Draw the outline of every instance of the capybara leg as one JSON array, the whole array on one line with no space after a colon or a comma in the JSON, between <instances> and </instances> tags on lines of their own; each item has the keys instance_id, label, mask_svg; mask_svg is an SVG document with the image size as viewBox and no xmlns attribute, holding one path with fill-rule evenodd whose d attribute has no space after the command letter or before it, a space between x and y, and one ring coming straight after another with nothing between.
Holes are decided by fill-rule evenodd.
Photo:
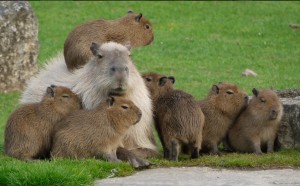
<instances>
[{"instance_id":1,"label":"capybara leg","mask_svg":"<svg viewBox=\"0 0 300 186\"><path fill-rule=\"evenodd\" d=\"M103 158L109 161L114 162L120 162L122 161L118 159L116 155L117 154L111 153L110 154L106 153L108 154L103 154Z\"/></svg>"},{"instance_id":2,"label":"capybara leg","mask_svg":"<svg viewBox=\"0 0 300 186\"><path fill-rule=\"evenodd\" d=\"M274 140L276 139L271 138L273 139L269 139L267 145L267 153L271 153L274 152Z\"/></svg>"},{"instance_id":3,"label":"capybara leg","mask_svg":"<svg viewBox=\"0 0 300 186\"><path fill-rule=\"evenodd\" d=\"M159 153L156 151L151 149L145 148L139 148L130 150L132 152L137 156L141 158L150 158L159 157Z\"/></svg>"},{"instance_id":4,"label":"capybara leg","mask_svg":"<svg viewBox=\"0 0 300 186\"><path fill-rule=\"evenodd\" d=\"M117 158L123 161L127 161L128 162L135 168L145 168L150 166L150 164L149 162L138 157L133 153L126 149L125 148L119 147L117 150L116 155L117 153Z\"/></svg>"},{"instance_id":5,"label":"capybara leg","mask_svg":"<svg viewBox=\"0 0 300 186\"><path fill-rule=\"evenodd\" d=\"M171 155L170 160L177 161L178 161L178 153L179 155L178 148L178 144L177 140L172 140L171 145Z\"/></svg>"},{"instance_id":6,"label":"capybara leg","mask_svg":"<svg viewBox=\"0 0 300 186\"><path fill-rule=\"evenodd\" d=\"M191 158L194 159L199 157L199 153L201 149L202 141L202 134L200 133L197 137L192 147Z\"/></svg>"},{"instance_id":7,"label":"capybara leg","mask_svg":"<svg viewBox=\"0 0 300 186\"><path fill-rule=\"evenodd\" d=\"M262 154L260 141L255 141L253 145L254 147L254 153L257 154Z\"/></svg>"},{"instance_id":8,"label":"capybara leg","mask_svg":"<svg viewBox=\"0 0 300 186\"><path fill-rule=\"evenodd\" d=\"M194 147L191 154L191 159L195 159L199 157L199 149L200 148Z\"/></svg>"},{"instance_id":9,"label":"capybara leg","mask_svg":"<svg viewBox=\"0 0 300 186\"><path fill-rule=\"evenodd\" d=\"M218 148L217 143L211 143L211 147L210 152L211 155L220 155L218 156L223 155L219 152Z\"/></svg>"},{"instance_id":10,"label":"capybara leg","mask_svg":"<svg viewBox=\"0 0 300 186\"><path fill-rule=\"evenodd\" d=\"M164 147L163 149L164 153L164 158L167 159L169 158L170 154L170 150L168 148Z\"/></svg>"}]
</instances>

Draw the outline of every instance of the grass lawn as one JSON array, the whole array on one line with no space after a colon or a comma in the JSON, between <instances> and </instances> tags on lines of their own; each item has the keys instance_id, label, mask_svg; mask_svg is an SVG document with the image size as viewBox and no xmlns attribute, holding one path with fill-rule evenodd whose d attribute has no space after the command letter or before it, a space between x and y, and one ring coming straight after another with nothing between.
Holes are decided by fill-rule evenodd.
<instances>
[{"instance_id":1,"label":"grass lawn","mask_svg":"<svg viewBox=\"0 0 300 186\"><path fill-rule=\"evenodd\" d=\"M295 2L158 2L36 2L30 2L38 18L40 50L38 61L40 68L46 60L63 50L63 43L69 32L79 23L97 18L115 19L125 15L128 10L143 13L153 24L155 39L152 45L143 48L133 49L132 56L138 68L142 72L153 71L176 77L176 87L187 91L198 99L203 99L212 85L221 81L237 84L251 96L252 87L281 89L290 88L300 88L300 29L291 29L288 25L292 23L300 23L300 4ZM116 164L93 160L57 160L50 162L25 163L2 155L4 129L8 115L17 107L20 91L6 94L0 92L0 185L90 185L97 179L105 178L109 176L122 176L130 174L135 171L126 163ZM156 164L152 167L185 166L212 166L248 168L255 167L263 168L278 167L300 167L300 150L284 150L279 152L260 156L245 154L226 154L222 157L206 156L190 161L187 156L181 156L180 161L175 163L159 159L150 159ZM244 77L240 74L247 68L254 70L259 75L256 77Z\"/></svg>"}]
</instances>

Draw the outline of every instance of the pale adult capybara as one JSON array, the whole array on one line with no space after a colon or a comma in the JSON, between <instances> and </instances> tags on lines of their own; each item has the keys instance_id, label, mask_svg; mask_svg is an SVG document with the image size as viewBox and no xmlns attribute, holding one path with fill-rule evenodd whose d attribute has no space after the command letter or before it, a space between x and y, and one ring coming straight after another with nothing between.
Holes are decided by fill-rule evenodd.
<instances>
[{"instance_id":1,"label":"pale adult capybara","mask_svg":"<svg viewBox=\"0 0 300 186\"><path fill-rule=\"evenodd\" d=\"M191 158L198 158L202 140L202 133L204 122L204 115L193 96L181 90L176 90L172 87L176 79L171 76L168 77L164 75L155 73L146 73L142 75L150 92L154 107L154 116L158 133L164 149L164 158L171 160L178 161L179 149L179 144L182 143L187 144L192 148Z\"/></svg>"},{"instance_id":2,"label":"pale adult capybara","mask_svg":"<svg viewBox=\"0 0 300 186\"><path fill-rule=\"evenodd\" d=\"M90 158L105 159L109 161L118 162L119 160L116 155L116 151L119 146L121 146L122 139L130 127L137 123L140 119L142 114L140 109L131 101L121 97L110 97L106 100L101 102L95 109L89 110L81 110L74 112L58 124L54 130L53 145L51 153L51 157L80 158Z\"/></svg>"},{"instance_id":3,"label":"pale adult capybara","mask_svg":"<svg viewBox=\"0 0 300 186\"><path fill-rule=\"evenodd\" d=\"M274 91L268 89L262 90L258 90L254 88L252 91L254 95L250 101L245 111L243 111L229 131L228 136L229 143L230 147L239 152L243 152L261 154L263 149L267 146L267 152L274 152L274 143L276 136L277 130L278 130L283 113L283 108L281 103L278 97Z\"/></svg>"},{"instance_id":4,"label":"pale adult capybara","mask_svg":"<svg viewBox=\"0 0 300 186\"><path fill-rule=\"evenodd\" d=\"M129 11L127 15L121 18L114 20L106 20L102 19L94 20L87 22L81 24L75 27L69 34L64 44L64 56L68 69L71 71L77 68L79 68L86 64L93 55L90 50L89 47L92 42L102 43L112 41L123 44L124 45L129 44L133 47L141 47L150 44L154 38L152 28L150 21L145 18L142 14L136 14L130 11Z\"/></svg>"},{"instance_id":5,"label":"pale adult capybara","mask_svg":"<svg viewBox=\"0 0 300 186\"><path fill-rule=\"evenodd\" d=\"M113 42L101 44L92 43L91 50L94 56L84 67L69 73L62 55L60 55L56 58L52 59L46 66L44 70L40 71L36 76L29 81L25 91L22 93L21 103L28 103L39 102L42 97L42 91L47 85L52 84L62 85L68 87L81 97L84 109L93 109L97 107L102 100L106 100L109 95L121 95L130 100L138 107L142 110L142 118L138 124L130 128L123 140L124 148L126 149L119 148L117 152L118 158L132 162L138 161L138 165L148 164L140 158L157 156L156 146L154 142L153 131L152 126L154 122L153 118L152 105L149 93L143 79L130 58L130 52L128 48L120 44ZM139 153L139 157L134 155Z\"/></svg>"},{"instance_id":6,"label":"pale adult capybara","mask_svg":"<svg viewBox=\"0 0 300 186\"><path fill-rule=\"evenodd\" d=\"M69 89L64 87L52 85L46 89L46 93L40 103L34 103L22 105L11 114L7 122L5 130L4 149L4 153L9 156L24 160L31 160L43 158L48 158L49 156L51 145L51 140L54 126L61 120L66 117L70 113L80 109L80 99Z\"/></svg>"},{"instance_id":7,"label":"pale adult capybara","mask_svg":"<svg viewBox=\"0 0 300 186\"><path fill-rule=\"evenodd\" d=\"M199 104L204 114L205 118L205 122L203 130L203 137L201 153L219 154L218 146L223 139L225 138L229 128L237 117L246 106L248 101L248 97L238 86L228 83L220 83L216 85L213 85L206 99L199 101Z\"/></svg>"}]
</instances>

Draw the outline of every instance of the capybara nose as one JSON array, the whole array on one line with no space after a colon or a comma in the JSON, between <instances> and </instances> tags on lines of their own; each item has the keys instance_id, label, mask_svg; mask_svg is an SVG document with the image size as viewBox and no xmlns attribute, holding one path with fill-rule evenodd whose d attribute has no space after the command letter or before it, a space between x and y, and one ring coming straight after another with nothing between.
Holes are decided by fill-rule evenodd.
<instances>
[{"instance_id":1,"label":"capybara nose","mask_svg":"<svg viewBox=\"0 0 300 186\"><path fill-rule=\"evenodd\" d=\"M274 109L272 109L271 112L271 119L276 119L278 114L276 110Z\"/></svg>"}]
</instances>

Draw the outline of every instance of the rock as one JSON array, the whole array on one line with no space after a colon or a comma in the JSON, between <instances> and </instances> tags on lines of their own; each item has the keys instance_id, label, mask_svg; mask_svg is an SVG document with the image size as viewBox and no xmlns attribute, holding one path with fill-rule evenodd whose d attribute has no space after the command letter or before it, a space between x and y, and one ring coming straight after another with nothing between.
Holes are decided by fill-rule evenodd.
<instances>
[{"instance_id":1,"label":"rock","mask_svg":"<svg viewBox=\"0 0 300 186\"><path fill-rule=\"evenodd\" d=\"M38 51L38 25L37 18L32 9L30 5L27 1L1 1L0 4L0 92L5 92L10 91L21 90L24 86L26 81L33 75L37 72L37 67L36 62Z\"/></svg>"},{"instance_id":2,"label":"rock","mask_svg":"<svg viewBox=\"0 0 300 186\"><path fill-rule=\"evenodd\" d=\"M288 90L284 90L276 91L279 96L284 108L284 113L280 126L278 133L278 138L279 144L281 148L300 148L300 90L298 89L286 89Z\"/></svg>"},{"instance_id":3,"label":"rock","mask_svg":"<svg viewBox=\"0 0 300 186\"><path fill-rule=\"evenodd\" d=\"M275 91L279 97L284 98L294 98L300 96L300 89L287 89L283 90L279 90Z\"/></svg>"}]
</instances>

